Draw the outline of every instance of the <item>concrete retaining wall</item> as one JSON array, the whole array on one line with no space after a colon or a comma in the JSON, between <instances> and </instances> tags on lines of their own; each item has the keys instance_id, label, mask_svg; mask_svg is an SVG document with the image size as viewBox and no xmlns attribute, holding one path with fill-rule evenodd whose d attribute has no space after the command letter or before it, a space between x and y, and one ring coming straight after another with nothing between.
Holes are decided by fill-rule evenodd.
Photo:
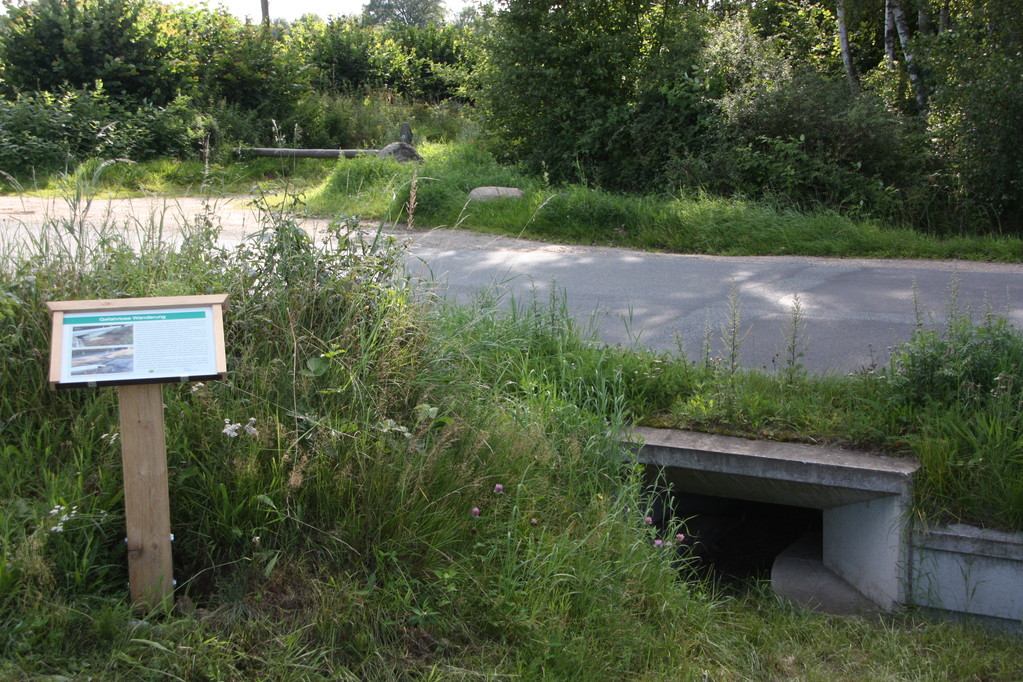
<instances>
[{"instance_id":1,"label":"concrete retaining wall","mask_svg":"<svg viewBox=\"0 0 1023 682\"><path fill-rule=\"evenodd\" d=\"M929 529L911 529L911 480L919 464L913 461L825 447L758 441L665 429L637 428L633 430L635 456L639 462L662 470L676 493L732 498L822 510L823 528L820 563L823 569L885 611L912 604L950 612L984 616L1023 623L1023 535L981 530L967 526ZM777 570L776 586L799 582ZM800 556L784 565L806 566L805 557Z\"/></svg>"},{"instance_id":2,"label":"concrete retaining wall","mask_svg":"<svg viewBox=\"0 0 1023 682\"><path fill-rule=\"evenodd\" d=\"M911 602L917 605L959 614L970 614L1011 621L1023 627L1023 534L986 530L958 524L953 526L918 530L913 533Z\"/></svg>"}]
</instances>

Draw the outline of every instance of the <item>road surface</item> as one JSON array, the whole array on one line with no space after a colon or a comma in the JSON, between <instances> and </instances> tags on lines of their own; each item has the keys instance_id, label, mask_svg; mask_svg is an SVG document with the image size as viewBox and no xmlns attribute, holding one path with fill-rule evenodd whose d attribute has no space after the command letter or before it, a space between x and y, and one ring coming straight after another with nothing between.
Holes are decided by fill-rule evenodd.
<instances>
[{"instance_id":1,"label":"road surface","mask_svg":"<svg viewBox=\"0 0 1023 682\"><path fill-rule=\"evenodd\" d=\"M388 231L409 244L409 270L448 297L465 301L484 288L510 300L528 301L533 295L546 304L552 292L563 293L570 312L584 324L593 323L604 341L676 352L681 348L691 359L701 358L709 337L712 355L723 356L722 329L730 327L732 290L738 293L743 365L770 368L783 364L790 344L793 306L798 297L803 323L799 335L800 362L810 371L849 372L886 361L891 348L909 339L919 322L941 326L952 301L977 318L991 311L1023 327L1023 265L936 261L894 261L784 257L720 257L649 253L617 248L565 246L452 230L409 231L399 228ZM86 218L137 235L141 227L156 221L167 239L203 207L199 199L135 200L113 202L96 200ZM67 202L0 196L0 245L17 246L38 238L45 218L68 217ZM225 243L234 243L258 228L256 217L241 198L220 200L215 207ZM311 231L322 230L327 221L311 220L303 224Z\"/></svg>"}]
</instances>

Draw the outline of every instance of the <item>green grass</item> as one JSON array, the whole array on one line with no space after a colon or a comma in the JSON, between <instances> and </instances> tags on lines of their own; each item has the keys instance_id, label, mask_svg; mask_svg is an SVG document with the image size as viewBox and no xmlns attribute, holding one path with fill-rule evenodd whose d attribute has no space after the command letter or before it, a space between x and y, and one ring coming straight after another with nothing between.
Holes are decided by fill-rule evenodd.
<instances>
[{"instance_id":1,"label":"green grass","mask_svg":"<svg viewBox=\"0 0 1023 682\"><path fill-rule=\"evenodd\" d=\"M481 141L426 142L418 146L426 161L420 167L367 157L343 160L222 159L207 166L199 161L156 160L141 163L86 161L68 175L44 178L24 187L5 179L6 190L54 196L81 182L92 183L95 194L133 196L155 194L181 196L207 193L245 194L258 184L271 193L283 184L307 196L305 210L315 215L356 216L364 220L413 223L417 227L461 228L555 242L629 247L657 251L726 255L778 255L835 257L953 259L1001 262L1023 261L1023 240L996 234L984 236L934 236L902 226L843 216L832 211L806 212L761 202L681 191L678 195L616 195L583 185L551 186L545 179L499 163ZM482 185L514 186L525 191L525 199L469 203L468 191ZM105 162L102 174L95 172Z\"/></svg>"},{"instance_id":2,"label":"green grass","mask_svg":"<svg viewBox=\"0 0 1023 682\"><path fill-rule=\"evenodd\" d=\"M500 164L479 141L424 145L420 150L426 161L421 167L376 164L372 160L340 161L323 185L310 192L309 207L314 213L356 215L368 220L407 221L414 173L416 189L412 220L417 226L456 227L557 242L621 246L674 252L731 255L789 255L847 257L951 259L1018 262L1023 258L1023 241L998 235L935 237L905 227L846 217L830 211L803 212L750 201L682 192L676 196L643 196L615 195L582 185L551 186L543 179ZM467 194L472 188L485 185L515 186L525 191L525 199L467 204Z\"/></svg>"},{"instance_id":3,"label":"green grass","mask_svg":"<svg viewBox=\"0 0 1023 682\"><path fill-rule=\"evenodd\" d=\"M120 242L116 225L89 239L41 241L34 254L4 259L0 277L0 678L353 680L506 678L571 680L782 679L1019 679L1018 640L971 628L903 616L841 619L798 612L757 588L743 596L727 595L688 574L683 556L654 544L637 470L625 462L617 436L630 415L661 412L707 379L707 370L659 356L598 347L569 322L558 299L507 308L484 296L470 307L428 306L396 276L396 245L359 236L343 221L325 244L311 244L287 212L265 212L265 238L223 249L211 224L198 220L179 248L152 239L140 253ZM215 292L231 294L225 325L229 359L227 381L164 387L178 606L135 620L127 601L115 390L46 391L47 300ZM245 424L252 418L257 432L227 436L224 423ZM58 235L81 226L53 223Z\"/></svg>"},{"instance_id":4,"label":"green grass","mask_svg":"<svg viewBox=\"0 0 1023 682\"><path fill-rule=\"evenodd\" d=\"M933 520L965 522L1016 531L1023 530L1023 441L1019 436L1023 423L1019 408L1023 395L1019 372L1023 364L1023 333L993 314L977 324L963 313L955 314L944 330L920 329L911 340L897 348L890 363L845 376L809 375L795 364L787 364L776 372L732 370L707 359L686 391L677 393L674 405L658 414L649 412L643 418L650 424L765 439L798 441L856 448L889 455L916 457L922 465L914 484L918 514Z\"/></svg>"},{"instance_id":5,"label":"green grass","mask_svg":"<svg viewBox=\"0 0 1023 682\"><path fill-rule=\"evenodd\" d=\"M188 196L249 194L254 186L263 186L269 190L286 183L293 192L316 188L334 168L330 160L308 159L287 160L263 158L239 159L207 164L199 160L184 160L164 159L140 162L116 159L110 160L91 159L79 164L70 172L22 182L0 175L0 191L13 192L27 196L65 196L84 186L97 198L121 198L158 195L167 197Z\"/></svg>"}]
</instances>

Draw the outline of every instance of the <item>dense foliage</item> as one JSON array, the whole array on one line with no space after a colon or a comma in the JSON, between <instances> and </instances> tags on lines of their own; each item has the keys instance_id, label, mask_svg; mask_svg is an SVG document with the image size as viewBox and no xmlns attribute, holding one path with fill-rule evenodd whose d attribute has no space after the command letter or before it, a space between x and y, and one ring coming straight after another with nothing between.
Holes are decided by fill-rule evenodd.
<instances>
[{"instance_id":1,"label":"dense foliage","mask_svg":"<svg viewBox=\"0 0 1023 682\"><path fill-rule=\"evenodd\" d=\"M548 2L510 0L494 21L478 102L503 155L557 179L586 180L610 189L656 191L702 188L717 193L776 198L800 206L822 206L912 222L932 229L985 231L994 226L1018 234L1023 174L1010 139L1019 131L1023 99L1023 64L1019 60L1022 9L1019 2L841 2L842 22L832 2L778 2L678 3L655 0ZM850 40L845 69L838 35L844 29Z\"/></svg>"},{"instance_id":2,"label":"dense foliage","mask_svg":"<svg viewBox=\"0 0 1023 682\"><path fill-rule=\"evenodd\" d=\"M582 181L606 190L648 193L706 192L869 216L944 233L1023 232L1023 166L1014 141L1023 124L1023 0L899 0L674 2L666 0L511 0L474 11L444 25L435 0L368 2L361 17L303 18L293 23L243 24L220 9L167 7L151 0L8 0L8 13L0 21L3 170L18 175L61 168L117 149L135 159L161 154L195 154L204 144L223 151L238 143L266 145L283 138L304 146L369 146L394 139L394 130L361 117L366 103L400 101L424 108L453 103L481 122L496 154L551 182ZM67 101L102 97L109 105L101 116L64 126ZM154 119L177 130L168 144L110 142L109 133L140 140L158 137L142 129ZM180 124L164 123L169 111L185 114Z\"/></svg>"},{"instance_id":3,"label":"dense foliage","mask_svg":"<svg viewBox=\"0 0 1023 682\"><path fill-rule=\"evenodd\" d=\"M151 0L38 0L8 4L7 16L0 17L0 109L0 170L19 176L68 168L90 157L122 155L138 160L165 154L189 157L208 145L226 152L236 143L270 145L279 137L313 147L363 147L392 141L398 124L384 130L360 120L360 111L394 99L416 103L424 110L455 97L468 69L470 29L439 25L370 24L347 18L305 17L293 24L279 23L267 27L241 23L222 9L166 7ZM165 127L175 128L166 141L158 143L111 141L111 137L148 139L165 137Z\"/></svg>"}]
</instances>

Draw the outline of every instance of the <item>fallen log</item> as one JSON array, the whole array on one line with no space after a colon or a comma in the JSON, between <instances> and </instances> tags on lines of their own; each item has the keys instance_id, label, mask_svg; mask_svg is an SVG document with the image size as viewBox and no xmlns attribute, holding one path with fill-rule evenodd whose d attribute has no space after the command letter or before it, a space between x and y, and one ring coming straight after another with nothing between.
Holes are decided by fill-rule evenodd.
<instances>
[{"instance_id":1,"label":"fallen log","mask_svg":"<svg viewBox=\"0 0 1023 682\"><path fill-rule=\"evenodd\" d=\"M324 158L328 159L347 158L354 158L360 156L377 155L379 150L371 149L309 149L287 148L239 148L239 152L251 154L258 157L287 158Z\"/></svg>"}]
</instances>

